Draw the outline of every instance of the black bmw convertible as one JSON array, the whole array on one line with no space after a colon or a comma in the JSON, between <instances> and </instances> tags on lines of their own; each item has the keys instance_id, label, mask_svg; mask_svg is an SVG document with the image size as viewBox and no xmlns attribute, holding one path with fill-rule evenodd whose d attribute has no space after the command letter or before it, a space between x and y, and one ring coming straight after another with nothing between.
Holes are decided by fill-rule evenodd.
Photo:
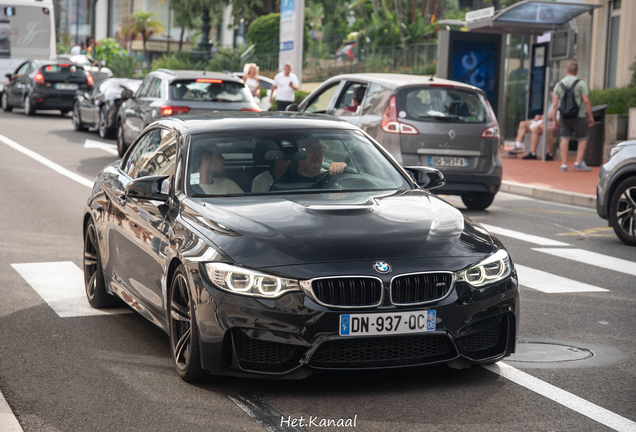
<instances>
[{"instance_id":1,"label":"black bmw convertible","mask_svg":"<svg viewBox=\"0 0 636 432\"><path fill-rule=\"evenodd\" d=\"M518 278L511 258L499 240L429 190L445 184L438 170L422 167L401 167L384 148L355 126L328 116L296 113L221 113L203 117L168 118L152 124L137 138L124 157L98 174L84 214L84 266L87 297L93 308L109 308L122 301L168 333L177 374L190 383L214 375L304 378L316 370L377 369L459 362L471 364L495 362L514 352L519 319Z\"/></svg>"}]
</instances>

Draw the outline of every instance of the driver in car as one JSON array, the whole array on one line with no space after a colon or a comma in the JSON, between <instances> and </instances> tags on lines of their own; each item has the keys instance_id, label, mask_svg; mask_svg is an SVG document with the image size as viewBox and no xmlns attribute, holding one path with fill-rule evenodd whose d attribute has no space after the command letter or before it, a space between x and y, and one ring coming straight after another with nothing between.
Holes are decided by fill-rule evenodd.
<instances>
[{"instance_id":1,"label":"driver in car","mask_svg":"<svg viewBox=\"0 0 636 432\"><path fill-rule=\"evenodd\" d=\"M287 172L275 181L275 183L313 183L319 180L319 178L328 172L329 176L334 176L342 174L347 166L345 162L334 162L329 165L328 171L322 169L325 148L319 139L306 139L298 140L298 148L305 148L307 155L307 159L298 160L298 169L294 172Z\"/></svg>"},{"instance_id":2,"label":"driver in car","mask_svg":"<svg viewBox=\"0 0 636 432\"><path fill-rule=\"evenodd\" d=\"M232 180L221 176L223 172L225 160L218 147L215 143L202 143L195 148L192 155L193 164L190 176L190 183L196 191L197 185L205 194L214 195L242 194L243 190Z\"/></svg>"}]
</instances>

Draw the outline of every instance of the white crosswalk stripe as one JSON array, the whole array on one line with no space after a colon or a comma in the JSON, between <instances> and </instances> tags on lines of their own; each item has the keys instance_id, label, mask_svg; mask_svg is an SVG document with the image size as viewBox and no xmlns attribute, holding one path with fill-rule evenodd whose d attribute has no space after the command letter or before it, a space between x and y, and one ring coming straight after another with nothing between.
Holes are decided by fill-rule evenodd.
<instances>
[{"instance_id":1,"label":"white crosswalk stripe","mask_svg":"<svg viewBox=\"0 0 636 432\"><path fill-rule=\"evenodd\" d=\"M547 293L564 293L587 292L608 292L609 290L573 280L546 272L521 265L516 264L515 267L517 269L519 280L519 284L523 286Z\"/></svg>"},{"instance_id":2,"label":"white crosswalk stripe","mask_svg":"<svg viewBox=\"0 0 636 432\"><path fill-rule=\"evenodd\" d=\"M562 242L538 236L527 234L521 232L499 227L487 224L481 224L484 228L493 234L507 237L535 244L542 246L569 246L569 244Z\"/></svg>"},{"instance_id":3,"label":"white crosswalk stripe","mask_svg":"<svg viewBox=\"0 0 636 432\"><path fill-rule=\"evenodd\" d=\"M63 318L102 315L108 315L128 313L133 313L129 308L97 310L91 307L86 297L83 272L79 267L72 262L47 262L43 263L24 263L11 265L59 316Z\"/></svg>"},{"instance_id":4,"label":"white crosswalk stripe","mask_svg":"<svg viewBox=\"0 0 636 432\"><path fill-rule=\"evenodd\" d=\"M557 248L533 248L533 250L582 263L631 275L636 276L636 263L626 260L605 255L581 249Z\"/></svg>"}]
</instances>

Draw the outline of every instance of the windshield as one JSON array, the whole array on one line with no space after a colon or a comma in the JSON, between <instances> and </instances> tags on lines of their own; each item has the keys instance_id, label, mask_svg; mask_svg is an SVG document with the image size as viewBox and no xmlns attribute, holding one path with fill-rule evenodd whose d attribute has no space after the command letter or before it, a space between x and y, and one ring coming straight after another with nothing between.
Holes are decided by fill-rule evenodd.
<instances>
[{"instance_id":1,"label":"windshield","mask_svg":"<svg viewBox=\"0 0 636 432\"><path fill-rule=\"evenodd\" d=\"M193 101L243 102L248 102L252 101L252 97L248 90L243 83L239 83L230 81L224 81L220 79L197 79L195 80L183 80L175 81L170 84L170 99L174 100Z\"/></svg>"},{"instance_id":2,"label":"windshield","mask_svg":"<svg viewBox=\"0 0 636 432\"><path fill-rule=\"evenodd\" d=\"M2 2L0 6L0 58L48 58L50 54L51 30L51 16L48 8L39 6L33 6L22 4L14 5Z\"/></svg>"},{"instance_id":3,"label":"windshield","mask_svg":"<svg viewBox=\"0 0 636 432\"><path fill-rule=\"evenodd\" d=\"M189 163L187 179L188 193L193 196L257 195L299 193L316 193L327 191L407 190L411 188L403 176L372 142L358 131L304 131L286 130L269 132L254 131L224 135L212 134L192 135L189 150Z\"/></svg>"},{"instance_id":4,"label":"windshield","mask_svg":"<svg viewBox=\"0 0 636 432\"><path fill-rule=\"evenodd\" d=\"M485 123L486 119L485 100L479 93L450 88L423 87L425 88L412 88L401 90L398 94L398 109L400 117L418 121L424 121L433 122L437 121L456 122Z\"/></svg>"}]
</instances>

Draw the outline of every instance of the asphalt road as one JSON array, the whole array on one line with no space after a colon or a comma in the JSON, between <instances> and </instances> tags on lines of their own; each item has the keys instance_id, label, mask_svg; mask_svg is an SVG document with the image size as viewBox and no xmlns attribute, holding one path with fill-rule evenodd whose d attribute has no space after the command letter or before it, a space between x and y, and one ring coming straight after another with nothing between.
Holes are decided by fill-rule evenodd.
<instances>
[{"instance_id":1,"label":"asphalt road","mask_svg":"<svg viewBox=\"0 0 636 432\"><path fill-rule=\"evenodd\" d=\"M9 431L15 415L23 431L278 431L303 418L305 430L416 431L575 431L636 430L636 248L623 245L593 210L543 202L501 193L486 212L468 212L454 196L447 198L470 217L498 232L520 271L522 306L519 353L501 364L457 370L447 366L387 371L317 374L301 381L274 381L227 378L195 386L182 382L173 370L167 335L137 314L61 317L54 302L48 301L19 273L17 264L62 262L82 268L82 214L91 181L99 170L117 158L101 148L85 148L86 139L100 141L96 133L73 131L70 119L50 112L27 118L17 109L12 113L0 112L0 332L0 390L13 414L0 402L0 432ZM83 178L84 185L57 171L12 146L11 141ZM320 427L321 421L341 420L342 427ZM571 292L543 292L543 287Z\"/></svg>"}]
</instances>

